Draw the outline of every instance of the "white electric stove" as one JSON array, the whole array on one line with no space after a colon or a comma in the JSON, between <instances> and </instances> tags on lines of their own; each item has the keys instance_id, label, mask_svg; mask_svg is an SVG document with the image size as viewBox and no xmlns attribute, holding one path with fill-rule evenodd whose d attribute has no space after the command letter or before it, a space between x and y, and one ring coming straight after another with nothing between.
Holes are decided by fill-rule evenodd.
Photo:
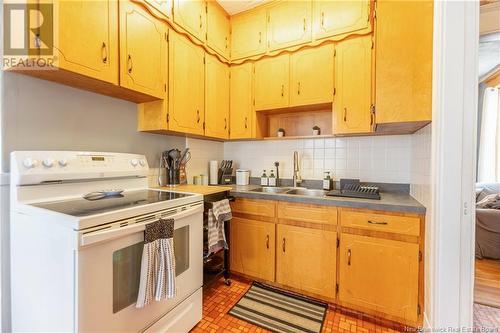
<instances>
[{"instance_id":1,"label":"white electric stove","mask_svg":"<svg viewBox=\"0 0 500 333\"><path fill-rule=\"evenodd\" d=\"M117 332L188 332L201 318L202 304L202 229L203 196L196 194L147 189L148 163L143 155L115 153L59 151L20 151L11 153L11 257L12 331ZM145 225L162 218L175 218L174 242L177 294L175 299L155 302L141 309L134 308L138 290Z\"/></svg>"}]
</instances>

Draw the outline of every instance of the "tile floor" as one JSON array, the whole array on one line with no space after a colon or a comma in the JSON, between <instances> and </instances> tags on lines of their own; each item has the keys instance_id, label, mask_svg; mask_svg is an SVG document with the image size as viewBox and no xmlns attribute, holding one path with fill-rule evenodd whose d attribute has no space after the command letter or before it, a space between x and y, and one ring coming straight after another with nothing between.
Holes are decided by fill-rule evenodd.
<instances>
[{"instance_id":1,"label":"tile floor","mask_svg":"<svg viewBox=\"0 0 500 333\"><path fill-rule=\"evenodd\" d=\"M227 313L236 302L243 296L250 286L251 281L241 278L233 276L232 282L231 286L226 286L222 279L215 282L209 287L204 289L203 298L203 317L201 321L191 332L194 333L200 333L209 332L213 333L226 332L239 333L246 332L250 333L255 332L268 332L268 331L238 319L228 314ZM368 333L390 333L402 331L385 327L362 319L355 315L346 314L328 309L322 333L337 332Z\"/></svg>"}]
</instances>

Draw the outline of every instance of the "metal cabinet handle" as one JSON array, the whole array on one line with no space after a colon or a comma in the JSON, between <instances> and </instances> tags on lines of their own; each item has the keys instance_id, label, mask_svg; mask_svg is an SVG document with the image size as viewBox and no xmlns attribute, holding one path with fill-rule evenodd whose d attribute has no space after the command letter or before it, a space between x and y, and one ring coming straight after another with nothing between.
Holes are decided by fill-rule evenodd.
<instances>
[{"instance_id":1,"label":"metal cabinet handle","mask_svg":"<svg viewBox=\"0 0 500 333\"><path fill-rule=\"evenodd\" d=\"M104 43L103 41L101 50L102 52L102 59L103 63L107 63L108 57L107 47L105 41Z\"/></svg>"},{"instance_id":2,"label":"metal cabinet handle","mask_svg":"<svg viewBox=\"0 0 500 333\"><path fill-rule=\"evenodd\" d=\"M197 123L199 123L201 119L200 117L200 113L198 109L197 112Z\"/></svg>"},{"instance_id":3,"label":"metal cabinet handle","mask_svg":"<svg viewBox=\"0 0 500 333\"><path fill-rule=\"evenodd\" d=\"M224 129L227 129L227 118L224 118L224 124L225 122Z\"/></svg>"},{"instance_id":4,"label":"metal cabinet handle","mask_svg":"<svg viewBox=\"0 0 500 333\"><path fill-rule=\"evenodd\" d=\"M266 248L269 249L269 235L267 235L266 238Z\"/></svg>"},{"instance_id":5,"label":"metal cabinet handle","mask_svg":"<svg viewBox=\"0 0 500 333\"><path fill-rule=\"evenodd\" d=\"M303 21L303 31L306 31L306 18L304 18Z\"/></svg>"},{"instance_id":6,"label":"metal cabinet handle","mask_svg":"<svg viewBox=\"0 0 500 333\"><path fill-rule=\"evenodd\" d=\"M200 13L199 18L199 20L200 24L199 25L201 31L202 28L202 16Z\"/></svg>"},{"instance_id":7,"label":"metal cabinet handle","mask_svg":"<svg viewBox=\"0 0 500 333\"><path fill-rule=\"evenodd\" d=\"M346 122L347 120L347 108L344 108L344 110L343 121Z\"/></svg>"},{"instance_id":8,"label":"metal cabinet handle","mask_svg":"<svg viewBox=\"0 0 500 333\"><path fill-rule=\"evenodd\" d=\"M348 262L347 263L349 267L351 264L351 250L349 249L348 248L347 255Z\"/></svg>"},{"instance_id":9,"label":"metal cabinet handle","mask_svg":"<svg viewBox=\"0 0 500 333\"><path fill-rule=\"evenodd\" d=\"M301 86L300 82L298 82L297 94L300 95L300 90Z\"/></svg>"},{"instance_id":10,"label":"metal cabinet handle","mask_svg":"<svg viewBox=\"0 0 500 333\"><path fill-rule=\"evenodd\" d=\"M321 24L320 22L321 27L324 27L324 12L321 12Z\"/></svg>"},{"instance_id":11,"label":"metal cabinet handle","mask_svg":"<svg viewBox=\"0 0 500 333\"><path fill-rule=\"evenodd\" d=\"M284 94L284 84L282 84L281 87L281 95L283 98Z\"/></svg>"},{"instance_id":12,"label":"metal cabinet handle","mask_svg":"<svg viewBox=\"0 0 500 333\"><path fill-rule=\"evenodd\" d=\"M374 122L374 114L372 113L370 113L370 126L373 126Z\"/></svg>"},{"instance_id":13,"label":"metal cabinet handle","mask_svg":"<svg viewBox=\"0 0 500 333\"><path fill-rule=\"evenodd\" d=\"M245 129L249 128L248 127L248 121L246 120L248 120L246 116L245 118Z\"/></svg>"},{"instance_id":14,"label":"metal cabinet handle","mask_svg":"<svg viewBox=\"0 0 500 333\"><path fill-rule=\"evenodd\" d=\"M259 32L259 44L263 43L262 42L262 32Z\"/></svg>"},{"instance_id":15,"label":"metal cabinet handle","mask_svg":"<svg viewBox=\"0 0 500 333\"><path fill-rule=\"evenodd\" d=\"M226 35L225 40L225 48L228 49L228 38Z\"/></svg>"},{"instance_id":16,"label":"metal cabinet handle","mask_svg":"<svg viewBox=\"0 0 500 333\"><path fill-rule=\"evenodd\" d=\"M368 220L369 225L370 224L377 225L386 225L389 223L382 221L381 222Z\"/></svg>"},{"instance_id":17,"label":"metal cabinet handle","mask_svg":"<svg viewBox=\"0 0 500 333\"><path fill-rule=\"evenodd\" d=\"M130 54L129 53L127 62L128 64L128 73L132 73L133 68L133 64L132 59Z\"/></svg>"},{"instance_id":18,"label":"metal cabinet handle","mask_svg":"<svg viewBox=\"0 0 500 333\"><path fill-rule=\"evenodd\" d=\"M286 251L286 240L284 237L282 240L282 250L284 254Z\"/></svg>"}]
</instances>

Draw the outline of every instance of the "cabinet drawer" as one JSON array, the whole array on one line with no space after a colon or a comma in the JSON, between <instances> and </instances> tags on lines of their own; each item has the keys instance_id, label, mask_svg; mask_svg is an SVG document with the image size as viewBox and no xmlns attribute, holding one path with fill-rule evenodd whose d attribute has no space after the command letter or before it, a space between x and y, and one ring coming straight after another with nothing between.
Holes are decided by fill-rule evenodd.
<instances>
[{"instance_id":1,"label":"cabinet drawer","mask_svg":"<svg viewBox=\"0 0 500 333\"><path fill-rule=\"evenodd\" d=\"M337 225L337 208L329 206L325 206L308 204L285 202L278 202L278 218L296 221L318 223L322 224Z\"/></svg>"},{"instance_id":2,"label":"cabinet drawer","mask_svg":"<svg viewBox=\"0 0 500 333\"><path fill-rule=\"evenodd\" d=\"M342 226L356 228L378 231L402 234L414 236L419 236L420 232L420 219L417 217L397 216L373 213L346 210L342 210L340 216L340 221Z\"/></svg>"},{"instance_id":3,"label":"cabinet drawer","mask_svg":"<svg viewBox=\"0 0 500 333\"><path fill-rule=\"evenodd\" d=\"M276 203L273 201L238 198L233 202L231 202L231 208L234 213L238 213L254 215L274 218L276 215Z\"/></svg>"}]
</instances>

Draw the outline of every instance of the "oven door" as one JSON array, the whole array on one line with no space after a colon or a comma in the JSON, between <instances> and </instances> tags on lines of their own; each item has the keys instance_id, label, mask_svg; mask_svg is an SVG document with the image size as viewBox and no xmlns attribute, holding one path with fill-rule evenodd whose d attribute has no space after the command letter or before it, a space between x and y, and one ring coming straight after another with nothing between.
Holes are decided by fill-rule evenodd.
<instances>
[{"instance_id":1,"label":"oven door","mask_svg":"<svg viewBox=\"0 0 500 333\"><path fill-rule=\"evenodd\" d=\"M191 207L163 212L162 217L175 219L174 246L176 269L176 284L177 294L174 299L153 302L141 309L135 308L139 285L145 225L156 220L151 218L142 220L136 218L134 223L126 226L122 221L118 227L99 229L92 231L79 233L81 245L77 254L77 317L76 330L80 332L140 332L158 320L195 291L202 287L202 221L203 203Z\"/></svg>"}]
</instances>

